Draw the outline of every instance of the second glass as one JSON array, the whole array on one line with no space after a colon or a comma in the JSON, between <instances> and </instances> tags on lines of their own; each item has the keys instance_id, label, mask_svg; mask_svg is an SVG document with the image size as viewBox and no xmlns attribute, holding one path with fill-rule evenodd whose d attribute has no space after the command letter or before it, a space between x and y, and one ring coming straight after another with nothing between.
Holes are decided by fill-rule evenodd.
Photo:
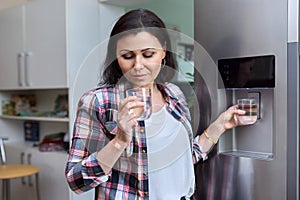
<instances>
[{"instance_id":1,"label":"second glass","mask_svg":"<svg viewBox=\"0 0 300 200\"><path fill-rule=\"evenodd\" d=\"M137 120L140 121L145 120L149 118L152 112L152 93L151 89L147 88L135 88L127 90L126 91L126 97L132 96L136 96L138 101L145 103L143 107L138 107L131 110L138 116Z\"/></svg>"},{"instance_id":2,"label":"second glass","mask_svg":"<svg viewBox=\"0 0 300 200\"><path fill-rule=\"evenodd\" d=\"M242 125L246 125L253 124L256 122L257 118L257 110L258 112L257 105L255 99L238 99L237 101L238 105L238 109L240 109L246 111L245 115L239 115L238 118L240 124Z\"/></svg>"}]
</instances>

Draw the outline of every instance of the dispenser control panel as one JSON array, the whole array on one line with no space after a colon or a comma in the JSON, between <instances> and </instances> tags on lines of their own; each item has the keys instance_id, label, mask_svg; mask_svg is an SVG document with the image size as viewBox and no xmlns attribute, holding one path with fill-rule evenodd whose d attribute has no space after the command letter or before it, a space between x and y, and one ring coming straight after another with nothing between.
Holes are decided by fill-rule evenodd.
<instances>
[{"instance_id":1,"label":"dispenser control panel","mask_svg":"<svg viewBox=\"0 0 300 200\"><path fill-rule=\"evenodd\" d=\"M275 55L265 55L263 56L248 57L230 58L222 59L218 60L218 68L220 75L219 84L219 88L233 89L244 88L275 88Z\"/></svg>"}]
</instances>

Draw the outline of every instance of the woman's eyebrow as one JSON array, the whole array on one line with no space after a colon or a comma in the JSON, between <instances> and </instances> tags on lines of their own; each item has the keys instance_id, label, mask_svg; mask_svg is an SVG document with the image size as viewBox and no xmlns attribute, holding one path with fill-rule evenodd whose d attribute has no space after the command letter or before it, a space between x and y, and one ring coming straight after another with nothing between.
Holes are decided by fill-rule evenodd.
<instances>
[{"instance_id":1,"label":"woman's eyebrow","mask_svg":"<svg viewBox=\"0 0 300 200\"><path fill-rule=\"evenodd\" d=\"M150 50L157 50L157 48L152 47L150 48L146 48L141 50L141 52L147 51Z\"/></svg>"},{"instance_id":2,"label":"woman's eyebrow","mask_svg":"<svg viewBox=\"0 0 300 200\"><path fill-rule=\"evenodd\" d=\"M134 52L138 51L142 52L150 50L157 50L161 48L148 47L150 48L147 48L139 50L135 50L123 49L118 52L120 53L125 52L123 53Z\"/></svg>"},{"instance_id":3,"label":"woman's eyebrow","mask_svg":"<svg viewBox=\"0 0 300 200\"><path fill-rule=\"evenodd\" d=\"M133 52L133 50L123 49L118 52L120 53L125 52L123 53Z\"/></svg>"}]
</instances>

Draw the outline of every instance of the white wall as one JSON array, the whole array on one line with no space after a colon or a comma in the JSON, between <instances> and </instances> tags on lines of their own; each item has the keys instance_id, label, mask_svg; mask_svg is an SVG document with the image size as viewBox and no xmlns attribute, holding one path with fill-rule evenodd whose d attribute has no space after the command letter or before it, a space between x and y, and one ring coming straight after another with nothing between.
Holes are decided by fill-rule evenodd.
<instances>
[{"instance_id":1,"label":"white wall","mask_svg":"<svg viewBox=\"0 0 300 200\"><path fill-rule=\"evenodd\" d=\"M163 19L166 24L168 28L172 29L173 27L177 27L181 32L193 38L194 36L194 1L190 0L157 0L153 0L149 3L139 4L135 6L126 7L126 10L128 10L136 8L146 8L151 10L155 12L159 17Z\"/></svg>"}]
</instances>

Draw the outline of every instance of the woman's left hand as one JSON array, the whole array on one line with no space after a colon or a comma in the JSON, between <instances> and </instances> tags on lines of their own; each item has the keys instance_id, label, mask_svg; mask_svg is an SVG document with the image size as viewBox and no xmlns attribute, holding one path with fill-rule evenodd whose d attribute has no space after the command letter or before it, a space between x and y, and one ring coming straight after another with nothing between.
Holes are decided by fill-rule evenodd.
<instances>
[{"instance_id":1,"label":"woman's left hand","mask_svg":"<svg viewBox=\"0 0 300 200\"><path fill-rule=\"evenodd\" d=\"M240 125L237 119L237 115L244 115L245 111L238 109L238 105L233 105L235 106L232 106L222 113L219 116L204 132L199 139L198 143L199 143L201 147L204 152L209 152L213 145L214 144L216 144L220 137L226 130L231 129Z\"/></svg>"},{"instance_id":2,"label":"woman's left hand","mask_svg":"<svg viewBox=\"0 0 300 200\"><path fill-rule=\"evenodd\" d=\"M215 122L216 123L224 129L224 131L230 129L234 128L240 125L236 117L238 115L244 115L245 113L245 111L238 109L238 107L239 106L235 105L229 108L219 116Z\"/></svg>"}]
</instances>

